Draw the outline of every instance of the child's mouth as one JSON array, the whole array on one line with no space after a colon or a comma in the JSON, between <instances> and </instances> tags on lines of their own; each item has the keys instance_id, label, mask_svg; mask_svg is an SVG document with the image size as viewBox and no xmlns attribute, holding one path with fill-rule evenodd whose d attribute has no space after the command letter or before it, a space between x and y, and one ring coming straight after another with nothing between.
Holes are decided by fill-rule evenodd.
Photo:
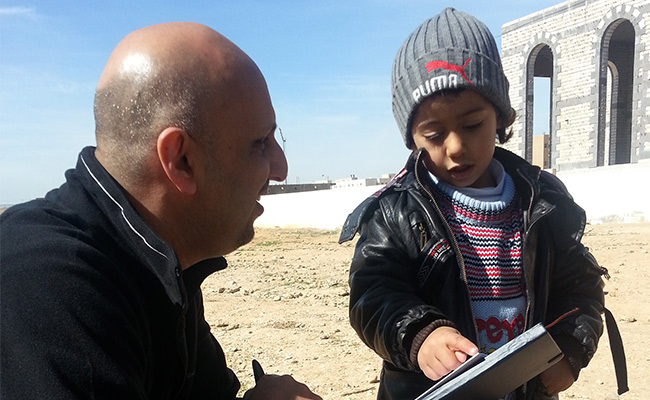
<instances>
[{"instance_id":1,"label":"child's mouth","mask_svg":"<svg viewBox=\"0 0 650 400\"><path fill-rule=\"evenodd\" d=\"M449 170L450 175L455 179L460 180L464 179L465 178L471 173L472 167L471 165L462 165L460 166L454 167Z\"/></svg>"}]
</instances>

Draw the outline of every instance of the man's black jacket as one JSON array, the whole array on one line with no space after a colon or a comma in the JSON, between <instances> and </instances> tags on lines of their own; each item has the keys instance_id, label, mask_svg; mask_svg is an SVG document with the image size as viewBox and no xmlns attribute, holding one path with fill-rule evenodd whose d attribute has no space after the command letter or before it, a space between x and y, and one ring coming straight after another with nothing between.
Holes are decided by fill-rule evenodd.
<instances>
[{"instance_id":1,"label":"man's black jacket","mask_svg":"<svg viewBox=\"0 0 650 400\"><path fill-rule=\"evenodd\" d=\"M1 347L0 396L3 400L48 399L234 399L239 388L238 380L226 365L223 353L204 318L200 284L211 272L227 267L223 258L202 262L182 272L173 250L148 227L129 204L120 187L96 160L93 148L86 148L80 154L76 168L66 173L67 182L40 199L10 208L0 216L0 311Z\"/></svg>"}]
</instances>

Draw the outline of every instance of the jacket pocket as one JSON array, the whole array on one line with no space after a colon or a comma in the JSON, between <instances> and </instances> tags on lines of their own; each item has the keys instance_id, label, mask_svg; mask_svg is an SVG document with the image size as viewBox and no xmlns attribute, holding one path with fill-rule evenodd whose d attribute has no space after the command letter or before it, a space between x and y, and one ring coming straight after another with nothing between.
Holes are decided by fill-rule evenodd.
<instances>
[{"instance_id":1,"label":"jacket pocket","mask_svg":"<svg viewBox=\"0 0 650 400\"><path fill-rule=\"evenodd\" d=\"M434 236L434 237L429 238L423 246L418 257L418 268L416 272L417 282L420 289L424 287L434 271L442 266L453 254L453 252L449 243L446 239Z\"/></svg>"}]
</instances>

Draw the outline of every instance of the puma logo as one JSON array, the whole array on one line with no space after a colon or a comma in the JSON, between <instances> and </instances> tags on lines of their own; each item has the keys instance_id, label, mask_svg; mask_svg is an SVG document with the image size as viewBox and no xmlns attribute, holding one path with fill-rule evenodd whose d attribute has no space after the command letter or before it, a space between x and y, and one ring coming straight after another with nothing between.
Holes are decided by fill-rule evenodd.
<instances>
[{"instance_id":1,"label":"puma logo","mask_svg":"<svg viewBox=\"0 0 650 400\"><path fill-rule=\"evenodd\" d=\"M431 61L425 64L425 68L429 73L437 69L442 69L452 72L448 74L438 75L426 80L412 91L413 100L417 105L422 99L436 91L441 90L456 88L458 87L458 76L461 76L470 86L472 83L467 77L464 69L472 59L468 58L462 66L449 63L441 60Z\"/></svg>"},{"instance_id":2,"label":"puma logo","mask_svg":"<svg viewBox=\"0 0 650 400\"><path fill-rule=\"evenodd\" d=\"M444 69L449 71L458 73L468 84L472 84L470 80L467 77L464 69L467 65L471 58L467 58L462 66L457 65L449 63L445 61L438 60L429 62L424 65L429 73L436 69Z\"/></svg>"}]
</instances>

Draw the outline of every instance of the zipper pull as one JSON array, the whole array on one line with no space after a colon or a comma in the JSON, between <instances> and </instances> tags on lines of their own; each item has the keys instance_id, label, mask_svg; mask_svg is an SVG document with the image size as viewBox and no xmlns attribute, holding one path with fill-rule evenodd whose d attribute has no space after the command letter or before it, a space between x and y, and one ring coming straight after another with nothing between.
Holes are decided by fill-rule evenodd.
<instances>
[{"instance_id":1,"label":"zipper pull","mask_svg":"<svg viewBox=\"0 0 650 400\"><path fill-rule=\"evenodd\" d=\"M418 223L418 227L420 231L420 249L421 251L424 247L427 241L427 234L421 221Z\"/></svg>"}]
</instances>

